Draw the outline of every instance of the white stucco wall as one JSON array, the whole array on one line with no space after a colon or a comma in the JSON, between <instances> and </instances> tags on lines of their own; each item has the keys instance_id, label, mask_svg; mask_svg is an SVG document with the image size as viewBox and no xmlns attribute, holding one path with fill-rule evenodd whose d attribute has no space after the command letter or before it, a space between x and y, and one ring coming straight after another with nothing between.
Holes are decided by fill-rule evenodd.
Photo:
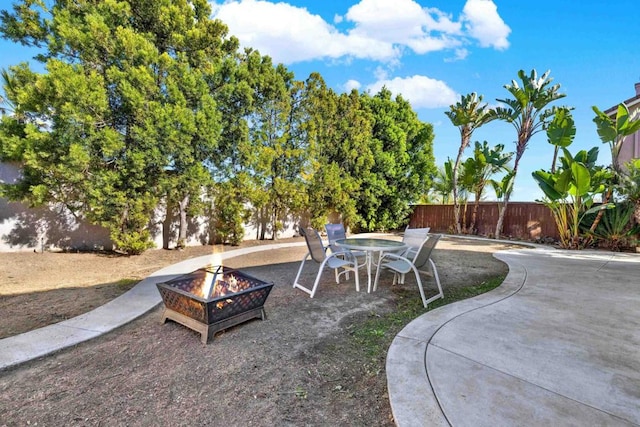
<instances>
[{"instance_id":1,"label":"white stucco wall","mask_svg":"<svg viewBox=\"0 0 640 427\"><path fill-rule=\"evenodd\" d=\"M60 248L71 248L81 250L112 249L113 245L109 237L109 232L105 228L77 220L72 216L61 209L38 208L32 209L20 203L9 202L5 199L0 198L0 252L33 251L50 250ZM189 236L187 244L192 246L206 244L207 240L206 221L202 218L195 218L190 221ZM0 162L0 183L14 183L20 179L20 171L18 165ZM165 211L159 209L154 220L157 225L151 229L156 248L163 248L162 220ZM169 247L175 247L179 225L175 222L170 225L170 234L172 238L169 243ZM245 240L252 240L256 238L256 228L248 224L245 227ZM292 237L295 233L293 222L289 222L287 229L279 234L278 238ZM266 237L270 238L271 234L267 233Z\"/></svg>"}]
</instances>

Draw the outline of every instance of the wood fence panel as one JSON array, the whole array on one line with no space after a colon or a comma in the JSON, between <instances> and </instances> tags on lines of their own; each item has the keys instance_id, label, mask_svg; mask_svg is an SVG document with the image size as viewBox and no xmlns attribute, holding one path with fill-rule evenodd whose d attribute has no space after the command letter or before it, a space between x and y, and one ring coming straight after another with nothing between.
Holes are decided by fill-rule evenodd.
<instances>
[{"instance_id":1,"label":"wood fence panel","mask_svg":"<svg viewBox=\"0 0 640 427\"><path fill-rule=\"evenodd\" d=\"M559 236L550 210L542 204L533 202L512 202L508 204L503 226L502 236L528 240L533 240L541 238L549 238L558 239ZM450 233L454 231L454 222L453 205L415 205L409 222L411 228L426 227L431 227L432 231ZM494 236L499 215L498 202L480 202L478 209L475 227L477 236ZM464 216L465 222L468 228L471 222L474 205L469 205Z\"/></svg>"}]
</instances>

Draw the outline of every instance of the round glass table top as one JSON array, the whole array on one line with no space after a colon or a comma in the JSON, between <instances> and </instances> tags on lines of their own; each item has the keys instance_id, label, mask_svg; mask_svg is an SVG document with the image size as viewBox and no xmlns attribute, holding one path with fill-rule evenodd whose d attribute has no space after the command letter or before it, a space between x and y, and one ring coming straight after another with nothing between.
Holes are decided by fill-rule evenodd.
<instances>
[{"instance_id":1,"label":"round glass table top","mask_svg":"<svg viewBox=\"0 0 640 427\"><path fill-rule=\"evenodd\" d=\"M334 242L339 246L349 249L353 249L374 251L395 250L403 248L407 246L406 244L400 241L378 238L359 238L351 237L353 238L339 239Z\"/></svg>"}]
</instances>

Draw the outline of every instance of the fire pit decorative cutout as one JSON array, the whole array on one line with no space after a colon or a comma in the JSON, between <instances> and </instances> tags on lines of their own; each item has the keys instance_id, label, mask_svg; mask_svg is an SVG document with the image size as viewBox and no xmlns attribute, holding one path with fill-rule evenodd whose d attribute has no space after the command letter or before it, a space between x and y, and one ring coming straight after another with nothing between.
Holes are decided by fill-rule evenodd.
<instances>
[{"instance_id":1,"label":"fire pit decorative cutout","mask_svg":"<svg viewBox=\"0 0 640 427\"><path fill-rule=\"evenodd\" d=\"M200 333L202 343L206 344L219 331L236 325L254 318L265 319L264 304L274 284L259 280L237 270L221 266L209 266L178 277L169 281L156 284L162 297L165 307L162 317L162 324L170 319Z\"/></svg>"}]
</instances>

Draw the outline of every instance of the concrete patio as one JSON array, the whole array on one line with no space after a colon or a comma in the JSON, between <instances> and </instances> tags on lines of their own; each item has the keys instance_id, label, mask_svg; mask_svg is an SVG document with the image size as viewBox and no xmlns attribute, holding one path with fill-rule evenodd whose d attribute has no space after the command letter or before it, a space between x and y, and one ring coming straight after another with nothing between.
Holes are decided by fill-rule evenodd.
<instances>
[{"instance_id":1,"label":"concrete patio","mask_svg":"<svg viewBox=\"0 0 640 427\"><path fill-rule=\"evenodd\" d=\"M484 295L439 308L420 317L409 324L395 338L387 357L388 388L395 421L399 426L509 426L560 425L585 426L640 425L640 255L589 251L531 250L500 251L496 256L509 264L510 272L502 286Z\"/></svg>"}]
</instances>

